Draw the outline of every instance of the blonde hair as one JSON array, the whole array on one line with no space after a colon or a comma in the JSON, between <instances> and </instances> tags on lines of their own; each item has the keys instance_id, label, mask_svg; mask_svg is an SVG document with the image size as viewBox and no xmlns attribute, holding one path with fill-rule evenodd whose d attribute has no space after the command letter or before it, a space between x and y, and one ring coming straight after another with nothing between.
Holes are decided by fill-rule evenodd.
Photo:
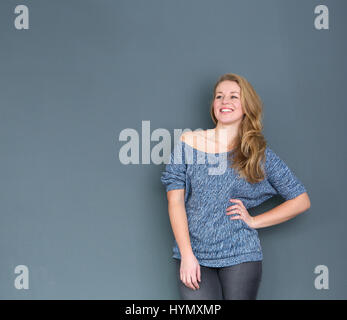
<instances>
[{"instance_id":1,"label":"blonde hair","mask_svg":"<svg viewBox=\"0 0 347 320\"><path fill-rule=\"evenodd\" d=\"M215 116L213 106L216 94L216 89L219 84L224 81L235 81L240 87L241 91L240 93L241 103L244 113L244 117L239 127L237 139L235 147L229 155L228 159L234 158L231 162L231 168L234 168L238 172L240 177L245 179L252 184L263 180L265 176L262 162L265 158L265 152L267 143L262 133L263 126L262 123L262 103L260 98L250 83L243 77L232 73L221 75L214 87L213 98L211 103L210 112L213 121L216 125L218 121Z\"/></svg>"}]
</instances>

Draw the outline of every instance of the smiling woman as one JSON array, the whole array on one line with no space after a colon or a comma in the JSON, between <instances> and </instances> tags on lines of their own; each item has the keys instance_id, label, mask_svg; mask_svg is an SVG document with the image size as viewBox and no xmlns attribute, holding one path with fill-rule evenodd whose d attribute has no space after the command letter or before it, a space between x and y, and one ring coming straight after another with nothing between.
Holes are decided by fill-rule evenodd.
<instances>
[{"instance_id":1,"label":"smiling woman","mask_svg":"<svg viewBox=\"0 0 347 320\"><path fill-rule=\"evenodd\" d=\"M260 99L251 85L243 77L233 74L226 74L221 77L215 85L210 112L216 127L205 131L191 132L184 133L172 152L170 160L162 174L161 181L166 186L169 216L175 238L173 249L173 257L176 261L180 292L183 299L256 299L261 279L263 255L256 228L277 224L287 220L308 209L310 204L306 189L303 184L271 148L267 147L262 131L262 105ZM254 218L249 215L248 209L258 205L277 194L281 195L286 201L279 206ZM215 164L208 161L198 162L198 159L205 159L212 154L217 158L226 158L230 166L222 172L212 175L210 170ZM194 154L187 163L188 155Z\"/></svg>"},{"instance_id":2,"label":"smiling woman","mask_svg":"<svg viewBox=\"0 0 347 320\"><path fill-rule=\"evenodd\" d=\"M232 166L243 178L252 183L258 182L264 179L264 173L261 167L261 162L265 156L266 142L262 132L262 103L260 98L250 83L244 78L238 75L232 74L226 74L221 77L214 86L214 95L211 103L210 110L211 117L216 126L215 130L217 137L223 133L226 137L224 139L230 146L234 146L234 156ZM232 109L232 112L222 112L226 108Z\"/></svg>"}]
</instances>

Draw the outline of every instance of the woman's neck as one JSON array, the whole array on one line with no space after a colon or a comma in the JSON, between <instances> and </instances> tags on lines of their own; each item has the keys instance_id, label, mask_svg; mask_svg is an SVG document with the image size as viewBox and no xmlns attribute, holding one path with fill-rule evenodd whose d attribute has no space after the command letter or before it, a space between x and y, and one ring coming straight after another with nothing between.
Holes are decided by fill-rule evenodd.
<instances>
[{"instance_id":1,"label":"woman's neck","mask_svg":"<svg viewBox=\"0 0 347 320\"><path fill-rule=\"evenodd\" d=\"M220 145L229 150L235 147L236 140L238 134L237 130L233 127L229 126L230 127L224 127L216 126L213 130L213 135L215 135L211 138L214 140L216 144Z\"/></svg>"}]
</instances>

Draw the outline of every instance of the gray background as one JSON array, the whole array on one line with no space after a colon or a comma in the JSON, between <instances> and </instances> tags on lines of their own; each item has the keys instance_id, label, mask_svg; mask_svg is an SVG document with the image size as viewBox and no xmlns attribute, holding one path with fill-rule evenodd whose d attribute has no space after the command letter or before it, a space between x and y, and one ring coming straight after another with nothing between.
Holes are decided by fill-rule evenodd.
<instances>
[{"instance_id":1,"label":"gray background","mask_svg":"<svg viewBox=\"0 0 347 320\"><path fill-rule=\"evenodd\" d=\"M252 83L264 102L264 133L268 143L306 185L312 204L308 211L285 223L258 230L264 254L263 276L258 299L347 299L346 216L344 203L346 174L346 51L346 1L233 0L121 0L113 1L1 0L0 5L0 213L0 299L179 299L172 256L173 236L167 210L166 192L159 179L165 164L122 165L117 154L125 142L119 141L119 133L126 128L134 128L141 134L141 121L150 120L151 129L164 128L170 131L173 141L173 129L214 128L208 112L214 83L221 74L231 72L243 75ZM327 4L330 12L330 29L318 31L314 27L314 7L319 4ZM14 26L14 7L25 3L30 11L30 30L16 30ZM22 264L29 267L29 290L19 290L14 287L14 267ZM314 268L321 264L329 267L329 290L316 290ZM250 212L254 214L263 212L282 202L282 198L275 197Z\"/></svg>"}]
</instances>

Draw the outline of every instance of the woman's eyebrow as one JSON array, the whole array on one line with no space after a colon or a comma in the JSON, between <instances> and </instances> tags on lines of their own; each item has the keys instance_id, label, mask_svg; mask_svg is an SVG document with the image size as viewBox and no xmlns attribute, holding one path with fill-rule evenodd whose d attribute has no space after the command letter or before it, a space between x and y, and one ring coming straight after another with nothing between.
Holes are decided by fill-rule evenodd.
<instances>
[{"instance_id":1,"label":"woman's eyebrow","mask_svg":"<svg viewBox=\"0 0 347 320\"><path fill-rule=\"evenodd\" d=\"M238 93L238 94L240 93L236 91L232 91L229 93ZM218 93L224 93L220 91L217 91L219 92L215 92Z\"/></svg>"}]
</instances>

